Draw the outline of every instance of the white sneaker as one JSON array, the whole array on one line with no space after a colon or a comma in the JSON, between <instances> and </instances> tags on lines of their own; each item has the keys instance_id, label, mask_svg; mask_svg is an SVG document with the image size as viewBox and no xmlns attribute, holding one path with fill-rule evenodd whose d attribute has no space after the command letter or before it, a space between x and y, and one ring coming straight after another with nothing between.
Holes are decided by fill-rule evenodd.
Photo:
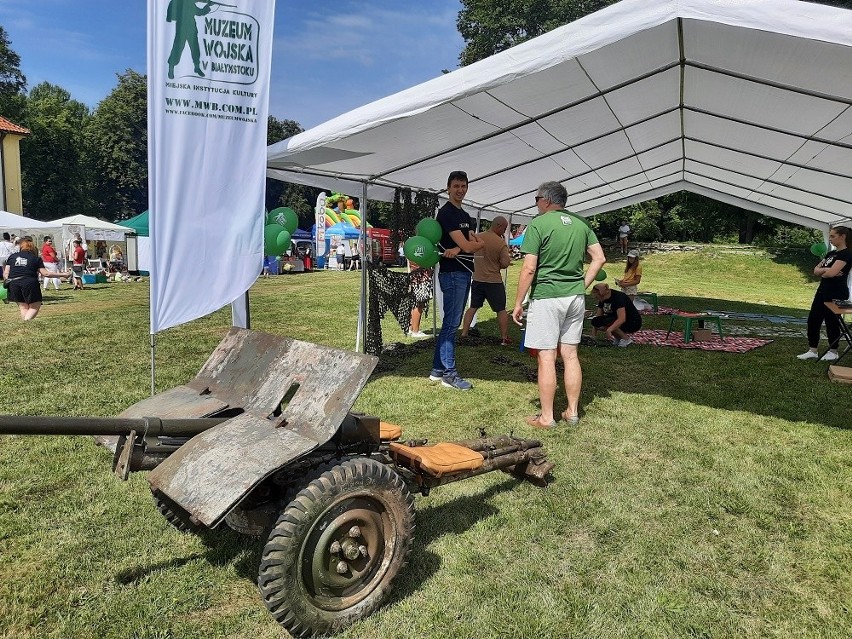
<instances>
[{"instance_id":1,"label":"white sneaker","mask_svg":"<svg viewBox=\"0 0 852 639\"><path fill-rule=\"evenodd\" d=\"M818 359L818 354L813 351L809 350L796 356L799 360L809 360Z\"/></svg>"},{"instance_id":2,"label":"white sneaker","mask_svg":"<svg viewBox=\"0 0 852 639\"><path fill-rule=\"evenodd\" d=\"M833 350L829 350L819 359L822 361L834 361L839 359L839 354Z\"/></svg>"},{"instance_id":3,"label":"white sneaker","mask_svg":"<svg viewBox=\"0 0 852 639\"><path fill-rule=\"evenodd\" d=\"M425 333L421 331L415 331L417 332L408 331L408 336L412 338L424 338L429 336Z\"/></svg>"},{"instance_id":4,"label":"white sneaker","mask_svg":"<svg viewBox=\"0 0 852 639\"><path fill-rule=\"evenodd\" d=\"M617 345L620 347L626 347L633 343L633 339L628 337L619 341Z\"/></svg>"}]
</instances>

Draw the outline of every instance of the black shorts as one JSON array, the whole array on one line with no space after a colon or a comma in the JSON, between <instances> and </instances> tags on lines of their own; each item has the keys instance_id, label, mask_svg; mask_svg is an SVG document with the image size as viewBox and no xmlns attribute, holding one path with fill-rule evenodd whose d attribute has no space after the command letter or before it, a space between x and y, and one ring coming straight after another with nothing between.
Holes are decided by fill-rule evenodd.
<instances>
[{"instance_id":1,"label":"black shorts","mask_svg":"<svg viewBox=\"0 0 852 639\"><path fill-rule=\"evenodd\" d=\"M593 317L591 320L592 326L598 329L608 328L617 318L613 316L608 316L605 315ZM630 323L626 323L620 326L620 330L625 333L631 334L636 332L641 329L641 323L631 325Z\"/></svg>"},{"instance_id":2,"label":"black shorts","mask_svg":"<svg viewBox=\"0 0 852 639\"><path fill-rule=\"evenodd\" d=\"M473 281L471 287L471 308L480 309L487 300L492 310L496 313L506 310L506 294L504 285L500 283L481 282Z\"/></svg>"},{"instance_id":3,"label":"black shorts","mask_svg":"<svg viewBox=\"0 0 852 639\"><path fill-rule=\"evenodd\" d=\"M9 301L29 304L42 302L43 300L41 288L37 279L33 278L20 279L9 283L8 293L7 298Z\"/></svg>"}]
</instances>

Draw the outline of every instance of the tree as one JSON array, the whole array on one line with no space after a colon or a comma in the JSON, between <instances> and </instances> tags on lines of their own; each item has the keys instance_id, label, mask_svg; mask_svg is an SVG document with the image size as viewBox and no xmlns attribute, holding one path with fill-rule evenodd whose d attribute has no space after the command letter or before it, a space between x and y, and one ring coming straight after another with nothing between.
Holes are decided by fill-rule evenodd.
<instances>
[{"instance_id":1,"label":"tree","mask_svg":"<svg viewBox=\"0 0 852 639\"><path fill-rule=\"evenodd\" d=\"M12 50L10 41L4 28L0 25L0 115L16 122L21 122L24 106L24 93L27 81L20 69L20 56Z\"/></svg>"},{"instance_id":2,"label":"tree","mask_svg":"<svg viewBox=\"0 0 852 639\"><path fill-rule=\"evenodd\" d=\"M23 122L32 133L21 147L23 197L29 215L37 219L48 220L66 216L91 209L91 191L85 151L82 147L79 132L85 129L90 116L88 107L80 102L72 99L68 91L58 86L45 82L34 87L26 100L26 109Z\"/></svg>"},{"instance_id":3,"label":"tree","mask_svg":"<svg viewBox=\"0 0 852 639\"><path fill-rule=\"evenodd\" d=\"M146 76L129 69L123 74L118 76L118 86L98 105L85 130L90 165L95 173L95 203L97 216L111 221L135 215L148 208L147 133L147 97Z\"/></svg>"},{"instance_id":4,"label":"tree","mask_svg":"<svg viewBox=\"0 0 852 639\"><path fill-rule=\"evenodd\" d=\"M462 0L462 8L457 19L457 27L466 44L458 58L463 67L589 14L614 3L617 0Z\"/></svg>"}]
</instances>

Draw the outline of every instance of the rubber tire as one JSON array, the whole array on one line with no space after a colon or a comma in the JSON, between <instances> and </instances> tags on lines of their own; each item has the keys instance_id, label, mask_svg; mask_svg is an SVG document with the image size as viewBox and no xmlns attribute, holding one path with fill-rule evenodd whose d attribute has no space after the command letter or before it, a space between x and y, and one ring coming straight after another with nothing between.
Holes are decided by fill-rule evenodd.
<instances>
[{"instance_id":1,"label":"rubber tire","mask_svg":"<svg viewBox=\"0 0 852 639\"><path fill-rule=\"evenodd\" d=\"M386 465L370 458L354 458L335 466L310 482L284 510L272 530L263 551L258 581L263 600L273 617L295 637L336 632L369 615L381 605L390 590L393 580L406 563L413 542L414 519L413 499L401 477ZM353 524L362 529L361 541L369 548L367 559L353 559L348 576L338 576L332 568L341 557L326 552L332 540L344 539Z\"/></svg>"},{"instance_id":2,"label":"rubber tire","mask_svg":"<svg viewBox=\"0 0 852 639\"><path fill-rule=\"evenodd\" d=\"M156 507L166 520L179 531L188 533L199 534L208 530L208 528L202 524L194 522L191 518L188 512L174 502L163 494L159 493L151 493Z\"/></svg>"}]
</instances>

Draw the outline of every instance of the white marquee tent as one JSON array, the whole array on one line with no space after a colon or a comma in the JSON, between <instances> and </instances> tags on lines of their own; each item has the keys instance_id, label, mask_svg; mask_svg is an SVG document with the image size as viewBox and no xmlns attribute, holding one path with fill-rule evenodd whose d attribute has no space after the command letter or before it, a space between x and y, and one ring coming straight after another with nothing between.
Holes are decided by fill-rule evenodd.
<instances>
[{"instance_id":1,"label":"white marquee tent","mask_svg":"<svg viewBox=\"0 0 852 639\"><path fill-rule=\"evenodd\" d=\"M83 227L85 230L85 240L93 240L123 241L127 233L134 233L134 229L109 222L95 217L78 214L50 221L49 225L60 227Z\"/></svg>"},{"instance_id":2,"label":"white marquee tent","mask_svg":"<svg viewBox=\"0 0 852 639\"><path fill-rule=\"evenodd\" d=\"M60 227L52 223L44 222L6 211L0 210L0 232L6 232L13 233L18 236L31 235L34 239L41 240L38 236L55 232Z\"/></svg>"},{"instance_id":3,"label":"white marquee tent","mask_svg":"<svg viewBox=\"0 0 852 639\"><path fill-rule=\"evenodd\" d=\"M823 230L852 214L852 11L792 0L623 0L617 4L479 62L359 108L268 148L268 176L360 195L365 183L369 199L390 200L395 186L439 191L451 170L466 170L470 179L468 209L526 217L535 214L533 196L540 182L555 179L567 186L570 209L586 217L677 191L690 191L746 209Z\"/></svg>"}]
</instances>

